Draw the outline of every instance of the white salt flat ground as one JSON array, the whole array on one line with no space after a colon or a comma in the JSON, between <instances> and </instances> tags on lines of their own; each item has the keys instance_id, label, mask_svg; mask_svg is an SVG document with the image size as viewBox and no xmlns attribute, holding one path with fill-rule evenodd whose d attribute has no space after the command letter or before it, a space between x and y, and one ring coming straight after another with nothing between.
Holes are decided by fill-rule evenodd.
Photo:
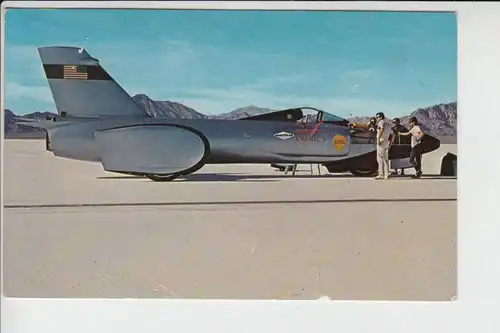
<instances>
[{"instance_id":1,"label":"white salt flat ground","mask_svg":"<svg viewBox=\"0 0 500 333\"><path fill-rule=\"evenodd\" d=\"M456 180L438 178L441 157L448 152L456 153L456 145L443 145L439 151L423 156L424 172L431 175L419 180L396 179L378 181L341 175L309 176L309 165L301 166L295 178L276 172L267 165L208 166L186 179L168 183L156 183L146 179L103 172L101 165L56 158L45 150L43 140L6 140L4 156L4 293L13 297L213 298L272 299L316 299L325 295L332 299L377 300L448 300L456 294L457 276L456 236L457 232Z\"/></svg>"}]
</instances>

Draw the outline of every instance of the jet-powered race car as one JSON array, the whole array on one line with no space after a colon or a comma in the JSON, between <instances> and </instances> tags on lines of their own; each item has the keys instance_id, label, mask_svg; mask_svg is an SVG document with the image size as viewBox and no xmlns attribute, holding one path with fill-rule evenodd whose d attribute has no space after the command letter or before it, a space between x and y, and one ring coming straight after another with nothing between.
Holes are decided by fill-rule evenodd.
<instances>
[{"instance_id":1,"label":"jet-powered race car","mask_svg":"<svg viewBox=\"0 0 500 333\"><path fill-rule=\"evenodd\" d=\"M195 172L207 164L234 164L238 163L289 164L316 163L325 165L331 173L349 171L356 175L372 175L377 168L373 133L351 129L346 120L321 110L306 107L284 110L236 120L196 119L174 119L150 117L144 110L101 66L98 60L90 56L86 50L75 47L38 47L39 53L59 115L58 117L35 122L26 120L22 123L28 126L46 129L46 149L58 157L101 163L105 171L145 176L154 181L168 181ZM410 146L392 146L390 158L403 158L409 156ZM437 149L440 143L437 139L427 136L424 142L426 152ZM304 114L311 111L310 122L303 122Z\"/></svg>"}]
</instances>

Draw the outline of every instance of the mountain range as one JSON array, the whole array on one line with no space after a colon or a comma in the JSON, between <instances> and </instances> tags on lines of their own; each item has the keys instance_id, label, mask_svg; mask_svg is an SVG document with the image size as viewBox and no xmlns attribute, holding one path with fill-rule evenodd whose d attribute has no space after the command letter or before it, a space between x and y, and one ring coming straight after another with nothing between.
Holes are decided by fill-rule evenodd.
<instances>
[{"instance_id":1,"label":"mountain range","mask_svg":"<svg viewBox=\"0 0 500 333\"><path fill-rule=\"evenodd\" d=\"M268 108L263 108L252 105L236 109L230 112L217 115L205 115L189 107L177 102L167 101L155 101L143 94L138 94L133 97L144 109L147 114L153 117L162 118L207 119L218 119L235 120L250 116L276 111ZM457 102L445 103L420 108L407 115L399 117L403 124L407 124L409 116L416 116L423 130L433 136L440 138L443 143L447 142L452 143L456 142L457 130ZM44 138L44 133L40 130L18 125L15 118L19 116L9 109L4 109L4 132L5 138ZM22 116L34 119L57 115L56 113L48 112L35 112ZM353 122L368 122L370 116L366 116L347 118Z\"/></svg>"}]
</instances>

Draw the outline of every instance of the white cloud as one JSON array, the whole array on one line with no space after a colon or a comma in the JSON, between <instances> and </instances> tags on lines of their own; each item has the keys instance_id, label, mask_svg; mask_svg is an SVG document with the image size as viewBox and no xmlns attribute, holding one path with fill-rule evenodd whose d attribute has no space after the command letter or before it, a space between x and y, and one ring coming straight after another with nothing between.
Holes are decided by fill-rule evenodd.
<instances>
[{"instance_id":1,"label":"white cloud","mask_svg":"<svg viewBox=\"0 0 500 333\"><path fill-rule=\"evenodd\" d=\"M356 69L352 70L349 70L345 72L340 75L341 78L348 78L358 80L365 80L372 76L374 74L374 70L372 69Z\"/></svg>"},{"instance_id":2,"label":"white cloud","mask_svg":"<svg viewBox=\"0 0 500 333\"><path fill-rule=\"evenodd\" d=\"M36 46L18 45L5 47L5 66L6 80L11 80L17 81L21 80L26 81L38 80L45 77Z\"/></svg>"},{"instance_id":3,"label":"white cloud","mask_svg":"<svg viewBox=\"0 0 500 333\"><path fill-rule=\"evenodd\" d=\"M417 103L405 102L401 102L397 100L381 100L362 98L343 98L310 96L306 95L302 96L285 94L281 95L276 95L257 88L251 86L238 86L227 88L204 88L196 89L192 97L182 98L172 98L205 114L217 114L227 112L243 106L254 105L274 109L283 109L292 107L307 106L315 107L340 116L347 117L354 115L371 115L380 111L384 112L390 117L398 115L407 114L422 106Z\"/></svg>"},{"instance_id":4,"label":"white cloud","mask_svg":"<svg viewBox=\"0 0 500 333\"><path fill-rule=\"evenodd\" d=\"M195 48L192 44L182 41L168 41L163 44L163 50L160 56L164 65L173 68L179 68L177 67L188 65L194 61L198 58L201 52Z\"/></svg>"},{"instance_id":5,"label":"white cloud","mask_svg":"<svg viewBox=\"0 0 500 333\"><path fill-rule=\"evenodd\" d=\"M253 84L245 85L243 87L261 90L274 88L278 86L282 86L299 82L312 79L311 77L303 74L290 74L292 75L276 76L272 76L266 77L259 79Z\"/></svg>"},{"instance_id":6,"label":"white cloud","mask_svg":"<svg viewBox=\"0 0 500 333\"><path fill-rule=\"evenodd\" d=\"M266 88L300 79L300 75L288 77L272 77L266 78L252 84L225 88L199 88L192 92L191 96L186 98L172 96L170 100L182 103L200 112L207 114L218 114L230 111L243 106L252 105L274 109L282 109L301 106L312 106L340 116L347 117L354 115L372 115L379 111L383 111L390 117L409 113L422 105L415 103L402 103L396 100L373 100L357 98L341 98L310 96L302 96L285 94L281 95L271 94ZM48 104L53 105L52 95L48 86L28 86L9 81L6 85L5 97L9 102L27 100L33 100ZM137 93L149 93L137 87L128 91L133 95Z\"/></svg>"},{"instance_id":7,"label":"white cloud","mask_svg":"<svg viewBox=\"0 0 500 333\"><path fill-rule=\"evenodd\" d=\"M5 52L11 55L13 55L19 60L20 58L24 60L29 60L38 59L37 45L11 45L7 44L5 50Z\"/></svg>"},{"instance_id":8,"label":"white cloud","mask_svg":"<svg viewBox=\"0 0 500 333\"><path fill-rule=\"evenodd\" d=\"M30 86L19 84L15 82L7 82L5 88L5 99L10 102L15 100L19 101L20 100L27 99L39 101L46 103L53 103L53 99L50 90L49 86Z\"/></svg>"}]
</instances>

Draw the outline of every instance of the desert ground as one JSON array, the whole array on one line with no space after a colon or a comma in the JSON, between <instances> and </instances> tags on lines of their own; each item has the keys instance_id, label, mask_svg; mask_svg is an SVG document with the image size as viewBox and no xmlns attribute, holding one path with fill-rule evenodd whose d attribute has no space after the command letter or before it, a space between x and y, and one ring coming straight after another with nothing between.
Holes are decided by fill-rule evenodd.
<instances>
[{"instance_id":1,"label":"desert ground","mask_svg":"<svg viewBox=\"0 0 500 333\"><path fill-rule=\"evenodd\" d=\"M101 165L57 158L45 150L43 140L4 140L3 222L4 244L4 294L11 297L191 298L244 299L317 299L324 296L339 300L397 300L448 301L457 293L457 197L456 179L438 177L441 159L447 152L456 153L456 145L442 145L438 151L423 156L423 170L426 176L419 180L400 178L379 181L343 175L310 175L309 165L300 166L295 177L275 171L267 165L231 165L207 166L195 174L171 183L156 183L144 178L132 177L104 172Z\"/></svg>"}]
</instances>

